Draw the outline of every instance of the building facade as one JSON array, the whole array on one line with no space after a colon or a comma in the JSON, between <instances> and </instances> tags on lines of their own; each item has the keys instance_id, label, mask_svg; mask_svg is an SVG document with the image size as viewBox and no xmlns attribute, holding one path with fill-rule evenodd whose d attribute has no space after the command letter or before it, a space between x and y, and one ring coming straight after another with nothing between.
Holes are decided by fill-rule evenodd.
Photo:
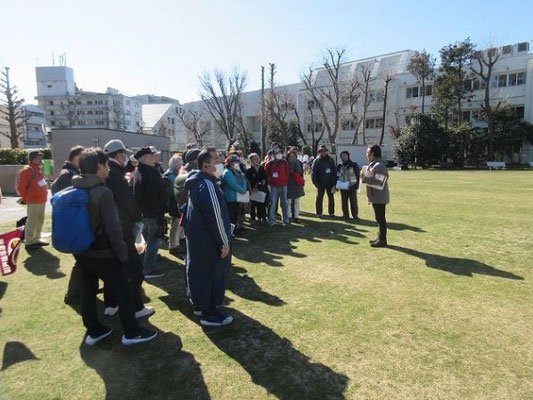
<instances>
[{"instance_id":1,"label":"building facade","mask_svg":"<svg viewBox=\"0 0 533 400\"><path fill-rule=\"evenodd\" d=\"M338 146L361 145L380 141L384 126L383 150L385 159L393 160L394 132L407 125L414 116L421 111L422 100L421 85L408 70L409 63L414 54L412 50L406 50L349 62L342 64L340 71L342 85L340 101L340 118L336 141ZM497 50L501 55L495 66L491 86L491 103L496 104L500 102L509 104L525 120L533 124L533 55L529 41L516 44L501 47ZM323 120L319 112L317 105L302 82L283 86L276 88L292 99L288 102L287 123L298 124L308 143L316 140L325 129ZM242 115L244 129L253 133L254 141L261 143L261 91L250 91L243 94ZM482 120L481 107L484 97L483 83L473 77L464 83L472 92L472 98L462 104L462 120L481 127L485 124ZM201 123L206 128L203 142L212 144L220 149L224 149L227 141L213 118L210 117L201 101L181 105L186 110L195 110L203 115ZM320 68L313 71L312 78L313 87L327 91L330 83L326 69ZM361 85L365 81L363 72L368 72L367 102L361 90L355 103L350 96L350 86L356 79ZM433 82L427 81L425 89L425 113L431 114ZM520 162L533 161L533 147L526 144L518 158ZM191 138L191 131L178 120L175 136ZM388 88L387 107L384 114L384 97L383 92L385 76L391 78ZM329 143L327 134L325 131L319 143ZM363 119L362 109L366 109Z\"/></svg>"},{"instance_id":2,"label":"building facade","mask_svg":"<svg viewBox=\"0 0 533 400\"><path fill-rule=\"evenodd\" d=\"M130 132L139 132L142 125L142 109L140 100L131 96L127 96L112 88L107 88L106 93L84 91L77 88L74 79L73 69L65 66L53 66L51 67L36 67L37 97L39 107L44 110L47 125L51 128L92 128L124 130Z\"/></svg>"},{"instance_id":3,"label":"building facade","mask_svg":"<svg viewBox=\"0 0 533 400\"><path fill-rule=\"evenodd\" d=\"M24 108L26 117L24 139L24 148L43 148L47 147L45 112L41 108L34 105L25 105Z\"/></svg>"}]
</instances>

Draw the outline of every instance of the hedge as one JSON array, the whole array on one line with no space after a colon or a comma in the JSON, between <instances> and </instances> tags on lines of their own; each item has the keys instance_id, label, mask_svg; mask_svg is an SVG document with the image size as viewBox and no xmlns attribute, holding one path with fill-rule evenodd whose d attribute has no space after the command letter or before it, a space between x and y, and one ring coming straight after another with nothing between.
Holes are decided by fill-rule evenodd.
<instances>
[{"instance_id":1,"label":"hedge","mask_svg":"<svg viewBox=\"0 0 533 400\"><path fill-rule=\"evenodd\" d=\"M38 150L44 153L44 159L52 159L52 153L50 148L40 149L18 149L4 148L0 148L0 165L24 165L28 163L28 155L29 151Z\"/></svg>"}]
</instances>

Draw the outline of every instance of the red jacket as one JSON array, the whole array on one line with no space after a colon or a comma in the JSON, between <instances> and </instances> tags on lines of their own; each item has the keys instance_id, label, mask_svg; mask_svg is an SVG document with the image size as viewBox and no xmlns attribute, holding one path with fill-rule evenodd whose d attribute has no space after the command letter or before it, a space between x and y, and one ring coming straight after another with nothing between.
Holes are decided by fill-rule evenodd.
<instances>
[{"instance_id":1,"label":"red jacket","mask_svg":"<svg viewBox=\"0 0 533 400\"><path fill-rule=\"evenodd\" d=\"M265 171L267 176L268 184L273 187L282 187L288 185L289 173L289 164L285 159L279 160L274 159L266 163L265 167Z\"/></svg>"},{"instance_id":2,"label":"red jacket","mask_svg":"<svg viewBox=\"0 0 533 400\"><path fill-rule=\"evenodd\" d=\"M24 202L28 204L46 203L48 194L48 188L41 171L41 166L31 163L29 165L24 167L20 175L18 190ZM34 172L32 173L31 168Z\"/></svg>"}]
</instances>

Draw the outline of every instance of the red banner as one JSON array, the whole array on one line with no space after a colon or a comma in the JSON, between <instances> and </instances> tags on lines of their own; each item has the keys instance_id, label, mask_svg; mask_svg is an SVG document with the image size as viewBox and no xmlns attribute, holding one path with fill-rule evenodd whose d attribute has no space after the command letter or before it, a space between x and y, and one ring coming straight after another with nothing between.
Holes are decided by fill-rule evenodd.
<instances>
[{"instance_id":1,"label":"red banner","mask_svg":"<svg viewBox=\"0 0 533 400\"><path fill-rule=\"evenodd\" d=\"M16 270L16 265L19 252L22 242L24 235L24 227L20 227L15 230L4 234L0 234L0 260L1 272L3 276L5 276L14 273Z\"/></svg>"}]
</instances>

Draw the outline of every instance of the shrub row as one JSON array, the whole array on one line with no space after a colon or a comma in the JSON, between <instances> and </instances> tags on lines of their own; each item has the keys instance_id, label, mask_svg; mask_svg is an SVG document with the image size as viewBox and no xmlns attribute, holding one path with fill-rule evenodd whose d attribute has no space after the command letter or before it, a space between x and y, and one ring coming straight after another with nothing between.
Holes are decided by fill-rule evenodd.
<instances>
[{"instance_id":1,"label":"shrub row","mask_svg":"<svg viewBox=\"0 0 533 400\"><path fill-rule=\"evenodd\" d=\"M18 149L4 148L0 148L0 165L24 165L28 163L28 155L29 151L35 150L39 150L44 153L44 159L52 159L52 153L50 148L40 149Z\"/></svg>"}]
</instances>

